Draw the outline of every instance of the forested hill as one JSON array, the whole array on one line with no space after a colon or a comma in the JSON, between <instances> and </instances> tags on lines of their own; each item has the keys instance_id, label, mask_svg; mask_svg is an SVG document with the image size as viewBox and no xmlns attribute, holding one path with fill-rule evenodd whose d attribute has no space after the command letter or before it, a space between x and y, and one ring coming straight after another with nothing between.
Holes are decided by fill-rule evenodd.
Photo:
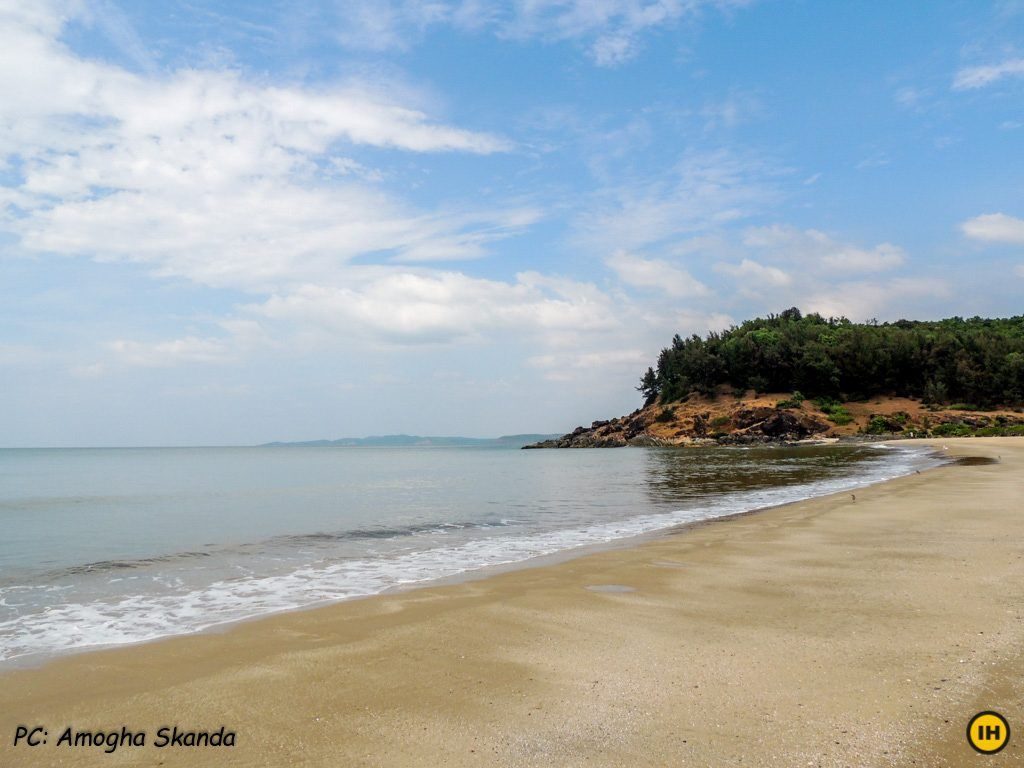
<instances>
[{"instance_id":1,"label":"forested hill","mask_svg":"<svg viewBox=\"0 0 1024 768\"><path fill-rule=\"evenodd\" d=\"M694 392L711 395L722 385L765 392L799 391L806 396L856 400L881 394L920 398L929 403L967 403L979 406L1024 404L1024 315L1005 319L953 318L937 321L910 321L854 323L845 318L824 318L817 314L802 315L795 307L776 315L750 320L723 332L684 339L677 335L670 346L661 352L656 369L649 368L638 387L649 404L675 402Z\"/></svg>"}]
</instances>

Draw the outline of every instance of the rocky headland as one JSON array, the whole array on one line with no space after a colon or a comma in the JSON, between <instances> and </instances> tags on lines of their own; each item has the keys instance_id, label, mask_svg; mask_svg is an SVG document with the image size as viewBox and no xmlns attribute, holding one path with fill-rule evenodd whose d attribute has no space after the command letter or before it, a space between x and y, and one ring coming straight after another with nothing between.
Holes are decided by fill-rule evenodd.
<instances>
[{"instance_id":1,"label":"rocky headland","mask_svg":"<svg viewBox=\"0 0 1024 768\"><path fill-rule=\"evenodd\" d=\"M810 401L791 394L746 394L723 393L713 397L693 395L685 400L667 404L653 403L619 418L595 421L589 427L581 426L563 436L530 444L523 448L595 448L628 446L739 445L812 441L890 439L902 437L1024 435L1024 416L1019 409L984 411L968 408L926 406L918 400L898 397L878 398L858 402Z\"/></svg>"}]
</instances>

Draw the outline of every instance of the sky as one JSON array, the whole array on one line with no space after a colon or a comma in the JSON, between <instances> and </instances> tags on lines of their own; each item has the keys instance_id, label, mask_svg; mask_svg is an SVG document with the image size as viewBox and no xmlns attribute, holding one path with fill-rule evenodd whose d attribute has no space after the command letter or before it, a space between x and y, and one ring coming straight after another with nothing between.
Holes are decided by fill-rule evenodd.
<instances>
[{"instance_id":1,"label":"sky","mask_svg":"<svg viewBox=\"0 0 1024 768\"><path fill-rule=\"evenodd\" d=\"M0 446L225 445L394 433L484 435L560 431L636 409L638 378L674 334L701 334L790 306L857 320L1022 315L1024 291L1024 0L838 3L791 0L429 0L311 0L305 3L192 0L0 0Z\"/></svg>"}]
</instances>

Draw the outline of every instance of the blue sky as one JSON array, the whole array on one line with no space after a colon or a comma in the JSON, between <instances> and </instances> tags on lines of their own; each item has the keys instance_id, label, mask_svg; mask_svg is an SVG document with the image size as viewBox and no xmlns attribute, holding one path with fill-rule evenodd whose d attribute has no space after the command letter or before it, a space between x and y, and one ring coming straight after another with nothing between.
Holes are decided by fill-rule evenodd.
<instances>
[{"instance_id":1,"label":"blue sky","mask_svg":"<svg viewBox=\"0 0 1024 768\"><path fill-rule=\"evenodd\" d=\"M636 379L674 333L699 333L790 306L859 320L1021 314L1024 291L1024 2L832 3L773 0L562 0L308 3L48 1L0 3L0 445L230 444L398 432L477 435L562 430L637 407Z\"/></svg>"}]
</instances>

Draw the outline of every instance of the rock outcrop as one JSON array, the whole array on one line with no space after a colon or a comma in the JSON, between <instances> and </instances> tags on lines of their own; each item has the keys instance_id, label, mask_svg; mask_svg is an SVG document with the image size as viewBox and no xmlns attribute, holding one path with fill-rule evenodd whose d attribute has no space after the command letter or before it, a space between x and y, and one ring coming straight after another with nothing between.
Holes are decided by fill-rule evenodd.
<instances>
[{"instance_id":1,"label":"rock outcrop","mask_svg":"<svg viewBox=\"0 0 1024 768\"><path fill-rule=\"evenodd\" d=\"M691 396L684 402L652 404L621 418L594 421L589 427L581 426L561 437L525 446L529 448L600 448L633 445L652 446L702 444L740 445L794 442L827 438L867 439L968 434L999 434L1008 429L1024 435L1024 416L1011 411L978 412L928 407L918 401L894 397L870 401L843 403L838 411L826 412L809 401L795 400L786 395L757 395L749 392L740 397L734 393L710 397Z\"/></svg>"},{"instance_id":2,"label":"rock outcrop","mask_svg":"<svg viewBox=\"0 0 1024 768\"><path fill-rule=\"evenodd\" d=\"M830 425L822 418L765 406L738 408L728 415L714 415L711 411L690 413L677 413L680 407L663 407L655 405L634 412L627 417L593 422L590 427L581 426L561 437L529 445L524 448L599 448L632 445L652 446L685 444L697 441L739 444L798 441L826 432Z\"/></svg>"}]
</instances>

